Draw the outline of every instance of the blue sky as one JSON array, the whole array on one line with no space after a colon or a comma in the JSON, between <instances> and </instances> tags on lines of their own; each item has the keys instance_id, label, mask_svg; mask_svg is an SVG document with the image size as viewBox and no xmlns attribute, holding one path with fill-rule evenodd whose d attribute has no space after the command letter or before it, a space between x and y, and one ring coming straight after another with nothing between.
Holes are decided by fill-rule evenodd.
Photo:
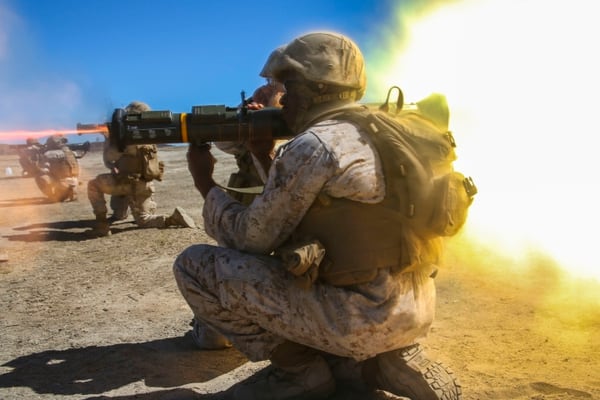
<instances>
[{"instance_id":1,"label":"blue sky","mask_svg":"<svg viewBox=\"0 0 600 400\"><path fill-rule=\"evenodd\" d=\"M66 0L41 1L33 0L0 0L0 132L15 129L31 130L53 128L70 128L77 122L104 121L114 108L123 106L133 99L144 100L155 109L170 109L177 112L188 112L196 104L238 104L242 89L249 93L264 81L258 74L271 50L308 31L322 29L339 31L353 38L368 56L371 46L383 32L382 27L393 24L392 11L402 2L389 0L375 1L342 0L264 1L255 3L244 1L214 2L194 0L100 0L88 1Z\"/></svg>"}]
</instances>

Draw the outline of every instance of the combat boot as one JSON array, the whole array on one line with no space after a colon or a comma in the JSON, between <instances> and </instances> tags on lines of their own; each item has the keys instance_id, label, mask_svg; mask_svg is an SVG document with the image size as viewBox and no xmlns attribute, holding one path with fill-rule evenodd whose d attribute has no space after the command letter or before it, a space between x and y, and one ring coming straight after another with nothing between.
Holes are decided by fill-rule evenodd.
<instances>
[{"instance_id":1,"label":"combat boot","mask_svg":"<svg viewBox=\"0 0 600 400\"><path fill-rule=\"evenodd\" d=\"M208 350L218 350L232 347L232 343L224 336L202 322L194 318L192 322L192 330L191 335L194 342L199 349Z\"/></svg>"},{"instance_id":2,"label":"combat boot","mask_svg":"<svg viewBox=\"0 0 600 400\"><path fill-rule=\"evenodd\" d=\"M92 230L87 232L87 237L103 237L111 235L110 224L105 215L97 215Z\"/></svg>"},{"instance_id":3,"label":"combat boot","mask_svg":"<svg viewBox=\"0 0 600 400\"><path fill-rule=\"evenodd\" d=\"M364 362L362 375L371 388L386 391L395 395L407 397L414 400L461 400L461 387L451 371L441 363L432 361L427 358L420 345L416 344L408 347L380 354L375 357Z\"/></svg>"},{"instance_id":4,"label":"combat boot","mask_svg":"<svg viewBox=\"0 0 600 400\"><path fill-rule=\"evenodd\" d=\"M65 200L68 201L76 201L78 198L76 187L72 186L70 186L67 191L66 198Z\"/></svg>"},{"instance_id":5,"label":"combat boot","mask_svg":"<svg viewBox=\"0 0 600 400\"><path fill-rule=\"evenodd\" d=\"M315 400L326 399L335 392L335 381L327 363L317 351L291 342L286 342L275 349L271 357L271 366L265 371L259 372L254 378L240 384L233 390L233 399L238 400Z\"/></svg>"},{"instance_id":6,"label":"combat boot","mask_svg":"<svg viewBox=\"0 0 600 400\"><path fill-rule=\"evenodd\" d=\"M165 219L165 227L175 226L182 227L192 228L196 228L196 225L192 217L187 214L184 209L180 207L176 207L174 211L171 216L170 216Z\"/></svg>"}]
</instances>

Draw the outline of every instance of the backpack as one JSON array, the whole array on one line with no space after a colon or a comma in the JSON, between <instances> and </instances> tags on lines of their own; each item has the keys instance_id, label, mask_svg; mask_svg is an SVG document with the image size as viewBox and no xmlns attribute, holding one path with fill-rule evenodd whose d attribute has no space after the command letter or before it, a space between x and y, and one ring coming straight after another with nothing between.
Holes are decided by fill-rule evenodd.
<instances>
[{"instance_id":1,"label":"backpack","mask_svg":"<svg viewBox=\"0 0 600 400\"><path fill-rule=\"evenodd\" d=\"M402 92L396 85L389 90L386 102L375 110L364 107L357 111L343 113L343 118L356 123L368 132L377 142L382 136L395 137L396 140L381 142L378 151L388 152L398 165L394 166L394 170L399 171L402 178L398 186L391 189L397 200L393 206L404 215L404 219L414 233L425 239L454 235L459 231L466 221L469 209L477 190L472 178L454 170L453 163L456 159L454 138L448 128L449 113L445 95L434 94L404 109ZM389 98L390 92L395 89L399 90L398 99L395 109L390 110ZM391 131L393 135L380 135L382 131Z\"/></svg>"},{"instance_id":2,"label":"backpack","mask_svg":"<svg viewBox=\"0 0 600 400\"><path fill-rule=\"evenodd\" d=\"M43 153L44 162L48 164L49 173L56 179L61 179L73 177L77 177L79 174L79 164L73 152L66 146L61 149L49 150Z\"/></svg>"},{"instance_id":3,"label":"backpack","mask_svg":"<svg viewBox=\"0 0 600 400\"><path fill-rule=\"evenodd\" d=\"M157 149L155 145L139 145L138 148L138 153L139 157L142 162L141 176L143 180L148 181L156 180L161 181L164 173L164 163L158 159Z\"/></svg>"}]
</instances>

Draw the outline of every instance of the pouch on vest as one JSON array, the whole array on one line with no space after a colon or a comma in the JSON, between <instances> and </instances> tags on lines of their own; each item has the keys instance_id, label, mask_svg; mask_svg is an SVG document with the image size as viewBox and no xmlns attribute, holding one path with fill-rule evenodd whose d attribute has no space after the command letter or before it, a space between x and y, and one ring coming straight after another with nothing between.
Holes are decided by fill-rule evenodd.
<instances>
[{"instance_id":1,"label":"pouch on vest","mask_svg":"<svg viewBox=\"0 0 600 400\"><path fill-rule=\"evenodd\" d=\"M472 179L454 170L453 163L456 159L454 138L448 128L448 107L444 95L434 94L417 103L415 109L397 110L395 114L384 112L376 112L375 117L388 129L392 129L402 135L413 149L422 168L428 172L430 181L422 184L415 182L408 182L408 190L411 197L421 199L421 204L414 204L414 214L409 216L408 220L415 232L427 238L455 235L466 222L469 208L477 191ZM427 188L433 188L429 193L420 193Z\"/></svg>"},{"instance_id":2,"label":"pouch on vest","mask_svg":"<svg viewBox=\"0 0 600 400\"><path fill-rule=\"evenodd\" d=\"M141 173L141 178L146 181L150 181L155 180L161 181L164 173L164 163L158 159L158 155L157 151L156 146L152 145L144 145L138 147L138 152L142 158L143 162Z\"/></svg>"},{"instance_id":3,"label":"pouch on vest","mask_svg":"<svg viewBox=\"0 0 600 400\"><path fill-rule=\"evenodd\" d=\"M473 182L458 172L453 171L434 179L434 186L433 195L436 200L433 205L429 226L431 231L435 234L442 236L452 236L456 234L467 220L468 209L472 202L469 191L467 186Z\"/></svg>"},{"instance_id":4,"label":"pouch on vest","mask_svg":"<svg viewBox=\"0 0 600 400\"><path fill-rule=\"evenodd\" d=\"M49 173L57 179L63 179L79 175L78 163L74 156L70 150L66 151L61 149L56 150L50 150L45 152L43 156L49 167Z\"/></svg>"},{"instance_id":5,"label":"pouch on vest","mask_svg":"<svg viewBox=\"0 0 600 400\"><path fill-rule=\"evenodd\" d=\"M317 280L318 276L319 267L325 255L325 248L317 239L310 239L301 242L283 246L275 250L275 255L281 259L286 270L296 277L296 285L303 289L307 289L311 287L313 283Z\"/></svg>"}]
</instances>

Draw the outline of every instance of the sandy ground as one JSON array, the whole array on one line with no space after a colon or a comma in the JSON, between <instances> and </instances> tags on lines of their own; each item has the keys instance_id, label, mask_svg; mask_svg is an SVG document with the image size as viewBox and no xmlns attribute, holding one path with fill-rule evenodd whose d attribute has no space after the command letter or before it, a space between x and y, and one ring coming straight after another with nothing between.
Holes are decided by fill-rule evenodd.
<instances>
[{"instance_id":1,"label":"sandy ground","mask_svg":"<svg viewBox=\"0 0 600 400\"><path fill-rule=\"evenodd\" d=\"M201 229L136 229L130 220L115 225L111 237L88 240L83 233L91 226L93 216L85 194L87 180L104 171L100 153L90 153L81 159L82 179L79 201L59 204L47 203L31 178L0 177L0 381L0 399L209 399L226 397L226 389L263 368L267 363L250 363L237 350L203 351L194 348L189 335L191 313L178 291L170 270L177 253L195 242L213 243ZM457 236L448 242L447 266L438 274L438 314L429 337L422 342L429 354L451 367L461 381L465 400L486 399L556 400L561 399L600 399L600 283L569 277L545 255L533 253L519 262ZM195 190L185 163L185 147L162 148L160 153L167 167L164 181L157 183L156 199L161 213L170 214L174 207L183 206L201 226L201 197ZM223 184L234 166L231 158L218 154L217 176ZM0 156L0 176L9 165L17 175L21 172L15 156ZM333 399L377 399L342 388Z\"/></svg>"}]
</instances>

